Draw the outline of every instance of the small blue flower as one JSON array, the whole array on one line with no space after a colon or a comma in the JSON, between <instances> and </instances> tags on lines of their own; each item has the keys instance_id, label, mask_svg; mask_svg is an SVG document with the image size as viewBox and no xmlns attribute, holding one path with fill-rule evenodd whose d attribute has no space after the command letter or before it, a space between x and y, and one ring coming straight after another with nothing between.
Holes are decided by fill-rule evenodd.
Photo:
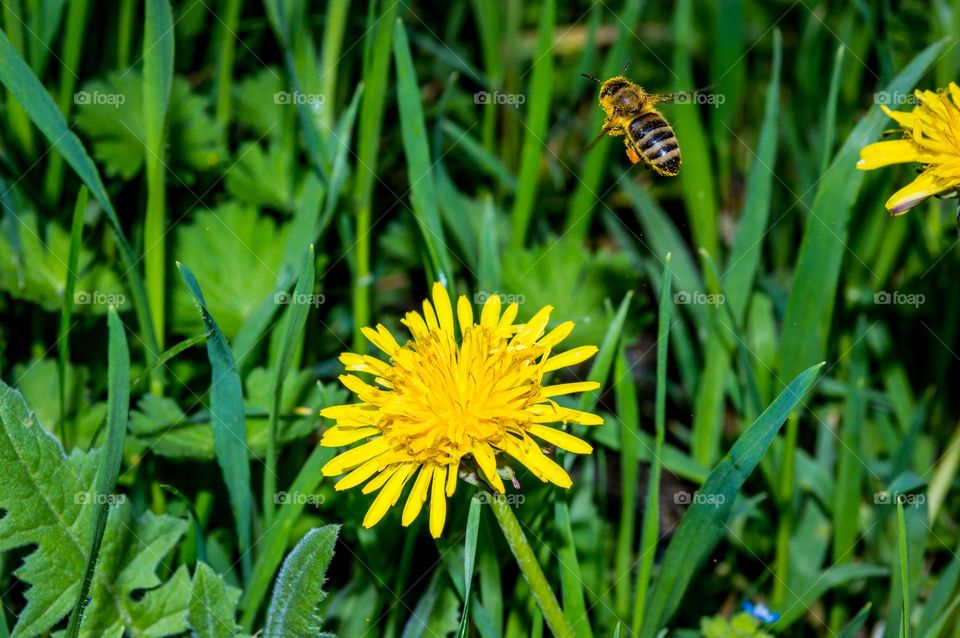
<instances>
[{"instance_id":1,"label":"small blue flower","mask_svg":"<svg viewBox=\"0 0 960 638\"><path fill-rule=\"evenodd\" d=\"M779 613L770 611L763 603L754 604L749 601L744 601L742 604L744 610L754 617L766 623L775 623L780 617Z\"/></svg>"}]
</instances>

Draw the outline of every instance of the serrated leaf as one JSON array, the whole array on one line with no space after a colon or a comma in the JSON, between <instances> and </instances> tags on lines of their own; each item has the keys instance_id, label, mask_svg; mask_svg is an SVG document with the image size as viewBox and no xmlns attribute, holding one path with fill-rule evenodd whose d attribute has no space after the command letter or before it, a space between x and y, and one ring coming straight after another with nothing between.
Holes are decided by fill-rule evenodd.
<instances>
[{"instance_id":1,"label":"serrated leaf","mask_svg":"<svg viewBox=\"0 0 960 638\"><path fill-rule=\"evenodd\" d=\"M192 585L187 619L194 636L198 638L231 638L240 634L240 629L236 622L236 605L240 595L240 590L226 585L221 576L205 563L199 562L197 566Z\"/></svg>"},{"instance_id":2,"label":"serrated leaf","mask_svg":"<svg viewBox=\"0 0 960 638\"><path fill-rule=\"evenodd\" d=\"M25 592L27 604L20 612L12 637L37 635L49 630L68 613L76 600L92 540L92 523L96 508L91 498L100 452L64 454L58 442L39 425L36 415L30 411L18 392L0 381L0 467L0 509L6 513L0 520L0 552L34 544L35 548L13 574L30 587ZM159 621L160 616L143 613L144 605L155 608L161 593L167 600L176 591L176 583L136 602L130 595L136 590L154 590L162 584L156 573L158 565L185 532L186 521L168 516L157 516L148 511L140 519L134 519L129 502L119 498L111 507L91 591L91 600L81 623L81 634L100 637L125 632L133 636L147 636L146 626Z\"/></svg>"},{"instance_id":3,"label":"serrated leaf","mask_svg":"<svg viewBox=\"0 0 960 638\"><path fill-rule=\"evenodd\" d=\"M262 300L272 294L284 261L284 249L289 231L287 225L278 226L271 218L259 214L255 208L230 202L209 210L198 212L191 223L179 225L176 232L175 256L187 261L203 287L208 306L226 336L232 339ZM185 289L178 287L173 293L172 324L176 333L193 335L202 330L193 302Z\"/></svg>"},{"instance_id":4,"label":"serrated leaf","mask_svg":"<svg viewBox=\"0 0 960 638\"><path fill-rule=\"evenodd\" d=\"M328 525L321 528L316 528L307 533L285 560L276 581L268 610L265 636L282 636L286 638L312 638L330 635L321 632L322 620L316 610L317 605L327 597L322 588L326 579L326 571L333 556L339 529L339 525Z\"/></svg>"},{"instance_id":5,"label":"serrated leaf","mask_svg":"<svg viewBox=\"0 0 960 638\"><path fill-rule=\"evenodd\" d=\"M93 154L104 166L106 174L129 180L142 170L146 154L147 130L143 107L143 81L140 74L133 72L114 72L103 78L86 83L77 95L78 104L77 123L81 131L92 139ZM207 96L193 93L187 81L175 76L170 88L169 110L166 115L166 135L169 154L163 161L184 183L192 183L196 173L210 170L223 162L227 155L221 128L210 114L210 102Z\"/></svg>"},{"instance_id":6,"label":"serrated leaf","mask_svg":"<svg viewBox=\"0 0 960 638\"><path fill-rule=\"evenodd\" d=\"M565 342L571 346L601 343L610 322L604 311L604 298L620 299L631 287L631 283L636 277L627 255L601 251L595 254L585 250L578 241L549 238L544 243L526 250L512 252L510 259L503 260L502 273L503 288L497 291L480 291L487 295L497 292L507 296L506 300L520 303L519 319L527 319L545 305L553 305L555 309L551 314L551 326L566 320L573 320L577 326Z\"/></svg>"},{"instance_id":7,"label":"serrated leaf","mask_svg":"<svg viewBox=\"0 0 960 638\"><path fill-rule=\"evenodd\" d=\"M61 308L67 281L67 268L71 239L69 231L53 221L40 226L36 214L28 210L16 212L10 231L16 233L15 244L9 234L0 234L0 290L8 291L13 297L40 304L47 311L56 311ZM129 301L116 274L88 249L80 248L74 296L74 313L106 313L107 303L93 303L101 299L111 299L122 309L129 306ZM18 269L18 262L28 265L22 272Z\"/></svg>"},{"instance_id":8,"label":"serrated leaf","mask_svg":"<svg viewBox=\"0 0 960 638\"><path fill-rule=\"evenodd\" d=\"M294 156L279 142L270 143L265 150L259 142L249 142L238 149L236 162L225 175L224 182L227 190L236 200L253 205L269 207L277 210L288 211L293 207L294 173L292 162Z\"/></svg>"}]
</instances>

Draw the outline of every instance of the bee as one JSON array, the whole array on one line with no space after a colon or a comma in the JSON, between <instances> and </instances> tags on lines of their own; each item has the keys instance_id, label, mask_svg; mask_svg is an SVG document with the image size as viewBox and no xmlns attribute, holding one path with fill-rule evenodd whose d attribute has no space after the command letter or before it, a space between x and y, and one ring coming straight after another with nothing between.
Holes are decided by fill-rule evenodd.
<instances>
[{"instance_id":1,"label":"bee","mask_svg":"<svg viewBox=\"0 0 960 638\"><path fill-rule=\"evenodd\" d=\"M606 115L601 131L590 147L605 135L618 136L623 135L627 156L634 165L640 161L660 175L672 177L678 174L681 164L681 155L676 135L667 121L655 107L656 103L673 100L674 94L651 94L624 76L629 64L629 60L617 75L604 81L589 75L582 75L600 84L599 103Z\"/></svg>"}]
</instances>

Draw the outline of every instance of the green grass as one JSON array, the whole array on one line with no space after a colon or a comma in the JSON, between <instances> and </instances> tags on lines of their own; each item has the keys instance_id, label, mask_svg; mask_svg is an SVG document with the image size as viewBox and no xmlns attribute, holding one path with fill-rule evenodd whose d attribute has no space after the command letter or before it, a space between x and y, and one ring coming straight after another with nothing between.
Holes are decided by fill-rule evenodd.
<instances>
[{"instance_id":1,"label":"green grass","mask_svg":"<svg viewBox=\"0 0 960 638\"><path fill-rule=\"evenodd\" d=\"M516 637L537 636L734 636L705 629L736 623L744 602L763 603L780 618L756 628L773 636L960 638L959 405L954 396L960 334L956 199L930 199L903 216L889 217L883 202L915 176L914 166L857 171L859 150L895 126L878 105L910 110L913 90L944 88L960 70L960 1L878 3L695 1L364 2L123 0L108 8L98 3L9 0L0 20L0 461L0 636L239 636L271 631L283 635ZM518 323L551 305L549 331L568 319L577 325L563 348L595 344L591 360L550 373L543 385L591 380L601 388L555 401L603 416L604 426L558 425L593 446L592 454L569 454L535 439L574 481L569 490L545 483L503 453L498 459L507 497L494 500L467 456L439 540L430 538L426 511L407 528L400 523L408 487L382 521L368 530L362 522L373 497L321 472L338 451L318 445L331 422L320 411L356 399L340 382L345 351L385 358L362 333L380 323L406 343L405 313L420 309L435 280L468 300L477 319L483 300L497 293L518 303ZM620 137L592 141L602 125L596 85L579 74L611 77L629 61L627 75L652 93L693 92L697 103L658 103L684 153L680 176L666 179L628 161Z\"/></svg>"}]
</instances>

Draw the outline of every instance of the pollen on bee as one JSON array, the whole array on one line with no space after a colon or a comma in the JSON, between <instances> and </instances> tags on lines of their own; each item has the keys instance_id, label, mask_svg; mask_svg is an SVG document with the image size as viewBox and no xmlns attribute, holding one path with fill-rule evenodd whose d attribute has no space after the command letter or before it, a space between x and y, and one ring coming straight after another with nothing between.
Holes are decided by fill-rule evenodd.
<instances>
[{"instance_id":1,"label":"pollen on bee","mask_svg":"<svg viewBox=\"0 0 960 638\"><path fill-rule=\"evenodd\" d=\"M627 156L634 165L640 162L640 157L632 147L627 146L626 151Z\"/></svg>"}]
</instances>

